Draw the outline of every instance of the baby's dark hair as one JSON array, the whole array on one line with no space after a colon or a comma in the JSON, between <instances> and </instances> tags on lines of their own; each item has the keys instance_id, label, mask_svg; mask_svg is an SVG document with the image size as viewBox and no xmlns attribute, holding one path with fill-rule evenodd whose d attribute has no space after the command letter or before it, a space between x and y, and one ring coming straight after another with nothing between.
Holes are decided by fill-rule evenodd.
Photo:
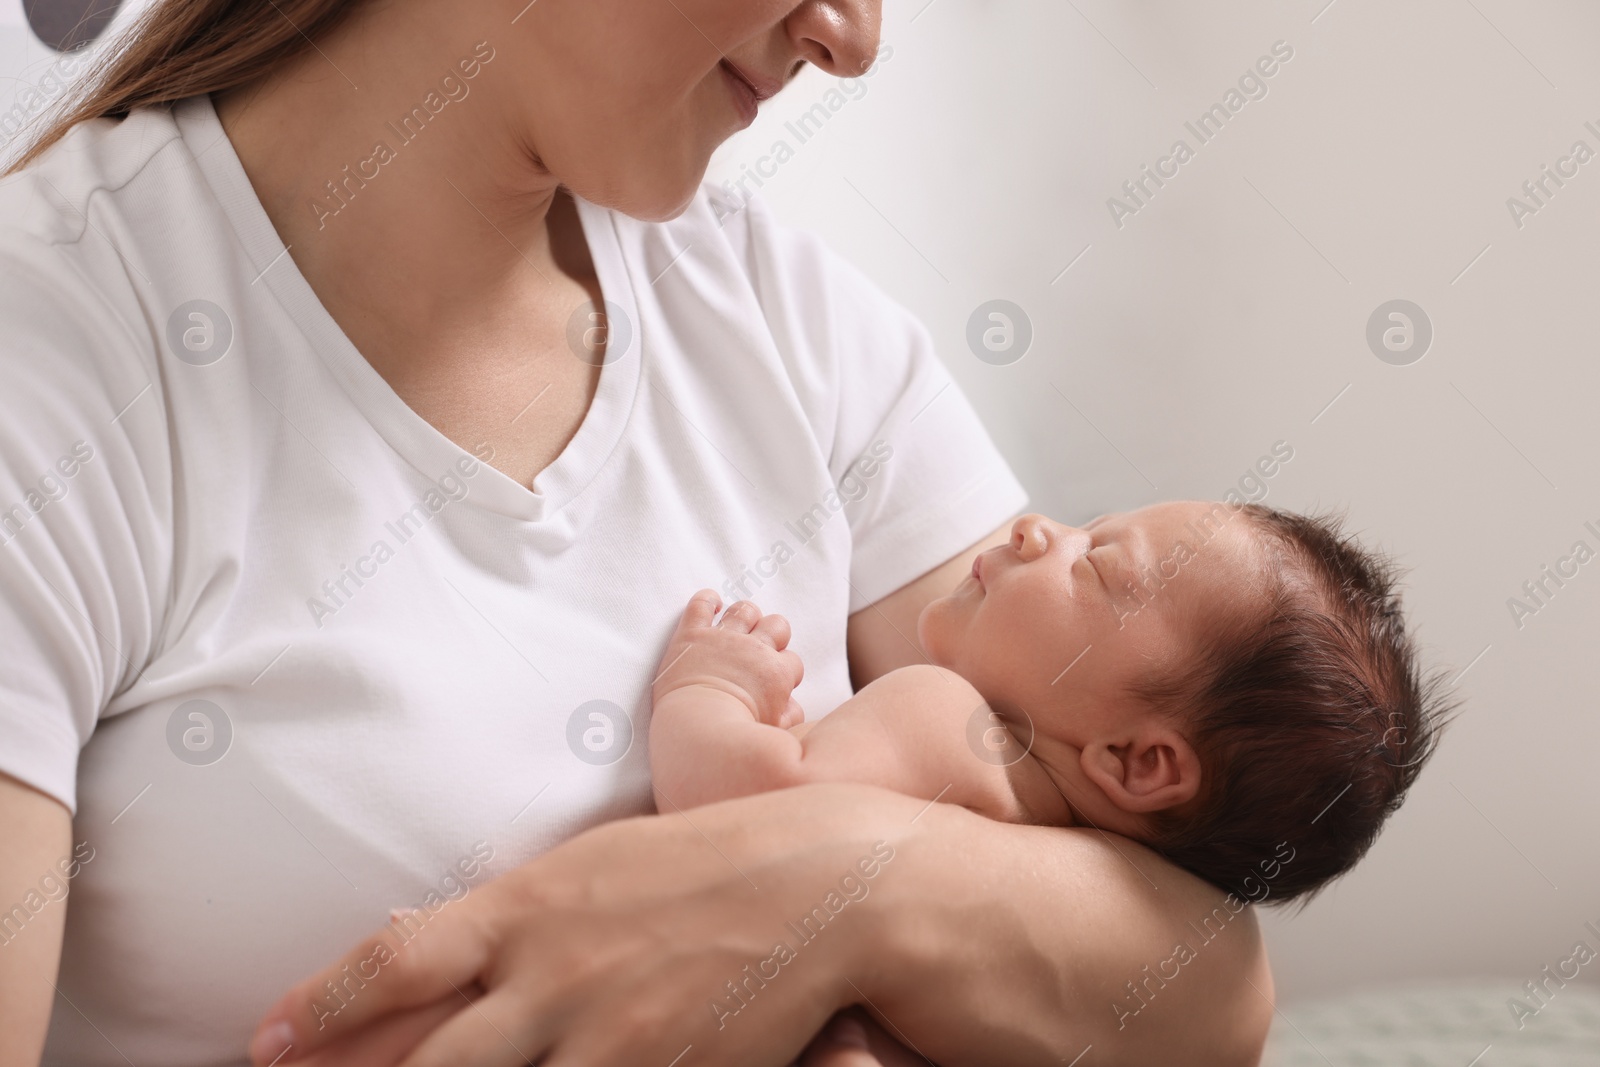
<instances>
[{"instance_id":1,"label":"baby's dark hair","mask_svg":"<svg viewBox=\"0 0 1600 1067\"><path fill-rule=\"evenodd\" d=\"M1268 558L1266 608L1239 625L1201 627L1205 635L1199 656L1176 673L1135 683L1134 694L1181 723L1203 766L1200 794L1190 805L1152 815L1150 847L1221 888L1258 903L1306 902L1363 857L1434 751L1441 731L1456 709L1439 677L1421 674L1415 644L1404 628L1393 563L1347 537L1337 516L1302 516L1255 504L1225 506L1232 522L1249 522Z\"/></svg>"}]
</instances>

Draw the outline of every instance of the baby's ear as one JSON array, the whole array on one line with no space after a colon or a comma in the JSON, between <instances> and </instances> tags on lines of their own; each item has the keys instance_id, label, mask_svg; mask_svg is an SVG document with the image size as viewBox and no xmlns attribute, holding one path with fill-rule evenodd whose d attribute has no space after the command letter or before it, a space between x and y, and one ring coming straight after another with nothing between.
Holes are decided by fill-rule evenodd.
<instances>
[{"instance_id":1,"label":"baby's ear","mask_svg":"<svg viewBox=\"0 0 1600 1067\"><path fill-rule=\"evenodd\" d=\"M1201 767L1197 753L1180 732L1164 724L1150 723L1139 726L1137 732L1119 741L1094 741L1082 750L1080 759L1084 774L1102 790L1110 801L1123 811L1135 814L1149 814L1183 805L1199 794Z\"/></svg>"}]
</instances>

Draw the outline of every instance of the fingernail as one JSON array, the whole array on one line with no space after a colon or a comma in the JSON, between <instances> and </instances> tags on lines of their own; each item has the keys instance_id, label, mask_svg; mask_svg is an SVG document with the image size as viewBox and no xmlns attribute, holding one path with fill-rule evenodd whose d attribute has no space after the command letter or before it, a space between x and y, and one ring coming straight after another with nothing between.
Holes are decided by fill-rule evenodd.
<instances>
[{"instance_id":1,"label":"fingernail","mask_svg":"<svg viewBox=\"0 0 1600 1067\"><path fill-rule=\"evenodd\" d=\"M249 1050L253 1062L262 1065L271 1063L280 1058L292 1046L294 1035L292 1026L283 1020L271 1024L258 1032L252 1041Z\"/></svg>"},{"instance_id":2,"label":"fingernail","mask_svg":"<svg viewBox=\"0 0 1600 1067\"><path fill-rule=\"evenodd\" d=\"M834 1044L849 1047L864 1049L869 1048L866 1032L862 1025L858 1020L846 1017L835 1022L829 1031L829 1038Z\"/></svg>"}]
</instances>

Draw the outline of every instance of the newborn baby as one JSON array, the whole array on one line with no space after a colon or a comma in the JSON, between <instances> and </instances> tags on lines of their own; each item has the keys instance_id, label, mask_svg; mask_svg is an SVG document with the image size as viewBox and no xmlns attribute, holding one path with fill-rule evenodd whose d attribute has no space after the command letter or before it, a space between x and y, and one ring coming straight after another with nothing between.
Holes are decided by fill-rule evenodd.
<instances>
[{"instance_id":1,"label":"newborn baby","mask_svg":"<svg viewBox=\"0 0 1600 1067\"><path fill-rule=\"evenodd\" d=\"M1172 502L1100 517L1079 529L1030 514L1015 521L1010 543L983 551L959 586L923 610L916 634L929 663L890 671L817 722L808 722L791 695L803 672L785 620L738 601L713 625L721 601L711 589L695 594L669 643L653 692L650 752L658 809L665 812L757 792L828 780L872 784L1015 823L1094 827L1138 840L1219 887L1251 901L1285 901L1311 894L1352 866L1369 847L1431 753L1444 712L1434 683L1420 678L1387 563L1343 536L1336 523L1249 504Z\"/></svg>"}]
</instances>

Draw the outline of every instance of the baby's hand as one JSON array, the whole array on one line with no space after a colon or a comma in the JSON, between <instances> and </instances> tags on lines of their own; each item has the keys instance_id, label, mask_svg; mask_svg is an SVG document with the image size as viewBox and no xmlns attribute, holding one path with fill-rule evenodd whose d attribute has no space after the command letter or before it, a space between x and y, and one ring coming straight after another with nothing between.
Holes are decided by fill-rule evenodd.
<instances>
[{"instance_id":1,"label":"baby's hand","mask_svg":"<svg viewBox=\"0 0 1600 1067\"><path fill-rule=\"evenodd\" d=\"M791 694L803 677L803 665L798 655L787 647L791 634L788 622L780 615L763 615L754 603L742 600L730 606L716 625L712 621L721 603L714 590L704 589L694 595L669 642L651 692L658 705L671 694L688 695L696 687L731 696L741 702L760 723L784 728L800 724L805 716Z\"/></svg>"}]
</instances>

